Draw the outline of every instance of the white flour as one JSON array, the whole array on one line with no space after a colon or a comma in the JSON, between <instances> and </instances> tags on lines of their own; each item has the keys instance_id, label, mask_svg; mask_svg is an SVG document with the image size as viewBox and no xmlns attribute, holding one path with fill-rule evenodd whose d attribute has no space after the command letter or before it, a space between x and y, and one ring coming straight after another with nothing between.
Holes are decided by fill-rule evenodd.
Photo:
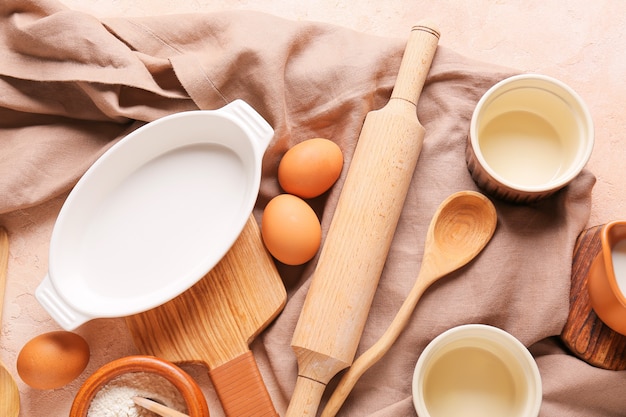
<instances>
[{"instance_id":1,"label":"white flour","mask_svg":"<svg viewBox=\"0 0 626 417\"><path fill-rule=\"evenodd\" d=\"M105 385L94 397L88 410L87 417L153 417L157 415L133 403L132 396L141 396L155 400L169 407L187 414L186 404L181 394L172 383L163 377L145 372L134 372L118 376Z\"/></svg>"}]
</instances>

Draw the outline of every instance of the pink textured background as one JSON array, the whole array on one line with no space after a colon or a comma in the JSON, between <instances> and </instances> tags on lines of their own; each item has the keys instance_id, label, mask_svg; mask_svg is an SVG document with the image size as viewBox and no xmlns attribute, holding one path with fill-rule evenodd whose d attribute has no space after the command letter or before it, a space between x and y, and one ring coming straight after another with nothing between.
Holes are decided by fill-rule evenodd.
<instances>
[{"instance_id":1,"label":"pink textured background","mask_svg":"<svg viewBox=\"0 0 626 417\"><path fill-rule=\"evenodd\" d=\"M360 0L356 1L338 0L187 0L61 0L69 7L101 17L110 16L149 15L184 12L209 12L230 9L258 10L291 19L323 21L378 35L405 38L411 26L423 17L436 22L442 34L440 43L470 57L527 72L543 73L560 79L576 90L588 104L595 123L596 145L588 167L596 176L589 227L613 220L626 220L626 179L623 174L626 157L626 144L622 138L626 127L624 104L626 100L626 25L622 22L626 12L626 2L577 0L546 2L537 0L509 3L497 0L475 0L468 2L445 0L430 2L411 0ZM46 331L59 329L34 299L33 291L47 270L49 240L56 216L63 202L63 196L42 206L3 217L2 221L11 232L10 262L2 331L0 335L0 357L13 375L18 376L14 366L18 350L31 338ZM22 395L22 417L66 416L79 382L56 391L34 392L17 378ZM119 339L111 338L108 343L94 347L87 372L91 373L105 362L105 357L115 357L134 352L121 320L100 320L97 329L119 335ZM200 381L207 378L202 369L190 369ZM92 329L88 323L80 331L88 334Z\"/></svg>"}]
</instances>

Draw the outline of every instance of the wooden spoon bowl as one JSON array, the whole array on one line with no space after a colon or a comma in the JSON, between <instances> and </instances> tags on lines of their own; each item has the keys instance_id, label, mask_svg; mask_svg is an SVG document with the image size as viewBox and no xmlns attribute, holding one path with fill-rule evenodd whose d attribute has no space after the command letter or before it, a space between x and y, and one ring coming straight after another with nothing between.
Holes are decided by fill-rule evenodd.
<instances>
[{"instance_id":1,"label":"wooden spoon bowl","mask_svg":"<svg viewBox=\"0 0 626 417\"><path fill-rule=\"evenodd\" d=\"M476 256L490 239L495 230L496 214L493 204L482 194L466 191L453 194L443 202L435 216L436 220L430 230L427 237L427 246L432 245L433 250L425 252L424 256L432 256L437 258L439 262L445 262L449 269L461 267Z\"/></svg>"}]
</instances>

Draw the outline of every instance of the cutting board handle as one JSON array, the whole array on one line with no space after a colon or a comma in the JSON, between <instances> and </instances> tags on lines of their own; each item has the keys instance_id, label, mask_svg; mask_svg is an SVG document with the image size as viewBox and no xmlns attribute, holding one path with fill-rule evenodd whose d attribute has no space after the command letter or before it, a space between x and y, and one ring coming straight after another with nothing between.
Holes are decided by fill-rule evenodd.
<instances>
[{"instance_id":1,"label":"cutting board handle","mask_svg":"<svg viewBox=\"0 0 626 417\"><path fill-rule=\"evenodd\" d=\"M253 416L258 417L279 417L274 407L273 403L264 383L255 359L251 351L247 351L243 354L208 372L227 417Z\"/></svg>"}]
</instances>

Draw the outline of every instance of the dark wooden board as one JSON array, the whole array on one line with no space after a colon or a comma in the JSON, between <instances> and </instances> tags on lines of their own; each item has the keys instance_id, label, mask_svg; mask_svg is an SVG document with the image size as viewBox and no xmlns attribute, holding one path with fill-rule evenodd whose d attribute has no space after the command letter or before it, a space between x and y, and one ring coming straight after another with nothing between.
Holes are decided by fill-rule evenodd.
<instances>
[{"instance_id":1,"label":"dark wooden board","mask_svg":"<svg viewBox=\"0 0 626 417\"><path fill-rule=\"evenodd\" d=\"M573 354L594 366L605 369L614 370L626 370L626 337L614 331L604 324L597 316L590 305L587 287L587 274L593 260L601 249L601 243L600 236L603 226L599 225L583 231L579 236L575 245L572 268L572 280L570 294L570 308L567 322L560 337Z\"/></svg>"}]
</instances>

